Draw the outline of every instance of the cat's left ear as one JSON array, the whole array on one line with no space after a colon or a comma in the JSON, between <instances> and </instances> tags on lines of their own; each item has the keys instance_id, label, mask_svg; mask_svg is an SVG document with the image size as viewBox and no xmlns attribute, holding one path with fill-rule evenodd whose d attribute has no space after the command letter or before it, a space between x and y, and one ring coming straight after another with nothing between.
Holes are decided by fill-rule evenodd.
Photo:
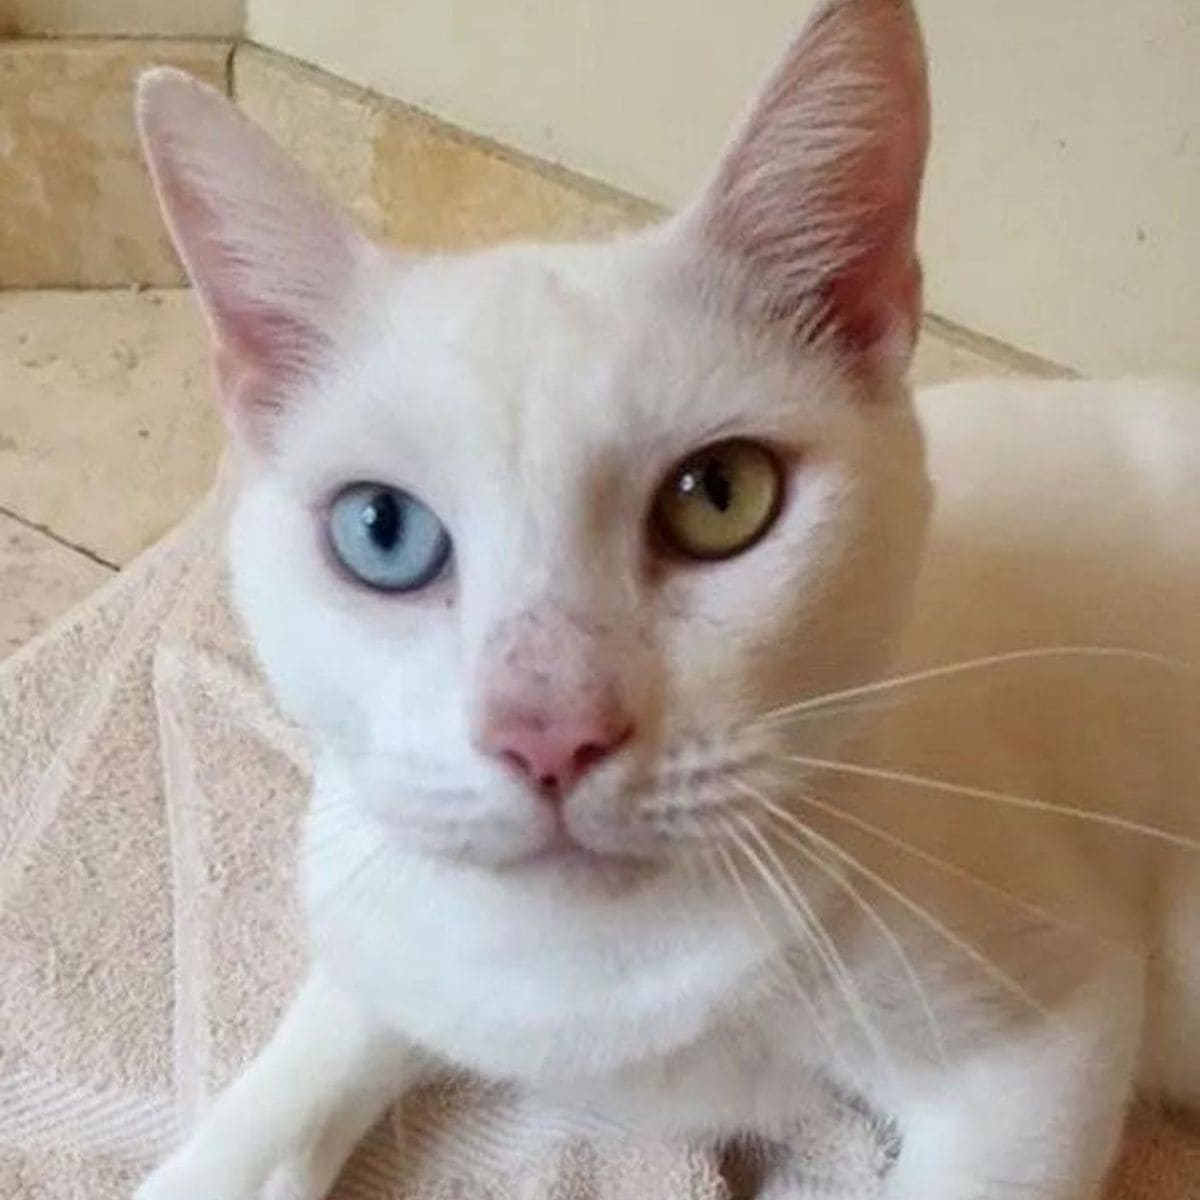
<instances>
[{"instance_id":1,"label":"cat's left ear","mask_svg":"<svg viewBox=\"0 0 1200 1200\"><path fill-rule=\"evenodd\" d=\"M220 93L176 70L161 67L142 74L137 90L137 118L143 146L168 229L207 317L214 340L218 387L226 423L244 442L261 449L270 439L270 422L299 382L315 373L334 352L334 340L348 320L357 286L382 253L346 219L327 204L310 178Z\"/></svg>"},{"instance_id":2,"label":"cat's left ear","mask_svg":"<svg viewBox=\"0 0 1200 1200\"><path fill-rule=\"evenodd\" d=\"M930 125L924 48L911 0L824 0L767 84L724 157L711 184L684 218L685 227L702 240L704 256L737 291L737 300L753 322L781 325L788 337L805 344L834 343L851 363L902 371L912 350L920 317L921 274L915 247L915 228Z\"/></svg>"}]
</instances>

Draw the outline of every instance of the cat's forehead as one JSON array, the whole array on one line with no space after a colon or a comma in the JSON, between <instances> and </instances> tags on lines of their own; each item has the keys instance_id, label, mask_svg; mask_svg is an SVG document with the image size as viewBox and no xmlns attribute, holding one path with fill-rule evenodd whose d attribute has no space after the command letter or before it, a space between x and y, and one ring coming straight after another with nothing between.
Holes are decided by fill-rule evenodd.
<instances>
[{"instance_id":1,"label":"cat's forehead","mask_svg":"<svg viewBox=\"0 0 1200 1200\"><path fill-rule=\"evenodd\" d=\"M398 280L392 309L406 326L402 336L411 345L410 363L435 369L456 365L485 383L498 402L530 410L549 399L562 406L600 381L594 376L614 373L651 348L655 306L651 297L662 291L663 281L653 255L632 254L621 244L597 246L514 246L423 265ZM664 331L670 316L659 307Z\"/></svg>"},{"instance_id":2,"label":"cat's forehead","mask_svg":"<svg viewBox=\"0 0 1200 1200\"><path fill-rule=\"evenodd\" d=\"M839 384L823 361L785 361L678 284L669 258L650 237L636 237L604 245L510 246L461 257L400 262L335 372L294 425L292 465L308 478L332 471L426 485L429 476L447 476L446 487L459 486L466 475L492 474L561 490L595 469L656 473L699 446L726 435L791 437L791 424L828 414Z\"/></svg>"},{"instance_id":3,"label":"cat's forehead","mask_svg":"<svg viewBox=\"0 0 1200 1200\"><path fill-rule=\"evenodd\" d=\"M759 418L777 402L817 400L833 391L829 363L785 358L680 284L671 259L652 238L640 236L601 245L515 246L422 266L398 281L391 309L404 352L384 369L399 372L417 404L436 393L442 420L463 419L495 433L517 429L522 438L561 437L577 445L591 438L620 441L683 428L689 436L751 416Z\"/></svg>"}]
</instances>

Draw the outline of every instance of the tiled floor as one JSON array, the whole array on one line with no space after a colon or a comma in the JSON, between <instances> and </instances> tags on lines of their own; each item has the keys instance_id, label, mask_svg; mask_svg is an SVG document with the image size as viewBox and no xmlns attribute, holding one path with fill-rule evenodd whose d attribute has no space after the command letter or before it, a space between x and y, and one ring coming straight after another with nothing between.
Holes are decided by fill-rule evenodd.
<instances>
[{"instance_id":1,"label":"tiled floor","mask_svg":"<svg viewBox=\"0 0 1200 1200\"><path fill-rule=\"evenodd\" d=\"M87 594L169 529L203 492L212 476L220 444L219 428L208 399L208 368L203 330L188 293L181 291L46 291L0 292L0 657L9 652Z\"/></svg>"},{"instance_id":2,"label":"tiled floor","mask_svg":"<svg viewBox=\"0 0 1200 1200\"><path fill-rule=\"evenodd\" d=\"M112 573L112 569L87 557L12 517L0 514L0 659L14 651L55 617L105 582Z\"/></svg>"},{"instance_id":3,"label":"tiled floor","mask_svg":"<svg viewBox=\"0 0 1200 1200\"><path fill-rule=\"evenodd\" d=\"M224 86L232 47L229 42L135 38L14 38L6 35L13 20L11 0L0 0L0 280L7 287L41 287L47 284L96 287L140 280L166 286L183 280L147 184L131 116L131 88L136 73L153 64L172 64L218 87ZM41 10L62 9L61 0L37 0ZM142 2L147 16L161 5ZM93 1L92 8L110 7Z\"/></svg>"},{"instance_id":4,"label":"tiled floor","mask_svg":"<svg viewBox=\"0 0 1200 1200\"><path fill-rule=\"evenodd\" d=\"M209 374L202 326L187 292L178 290L56 291L0 292L0 658L47 625L167 531L202 495L212 476L220 446L220 430L209 399ZM944 337L926 335L914 370L919 383L1004 371L1006 367Z\"/></svg>"}]
</instances>

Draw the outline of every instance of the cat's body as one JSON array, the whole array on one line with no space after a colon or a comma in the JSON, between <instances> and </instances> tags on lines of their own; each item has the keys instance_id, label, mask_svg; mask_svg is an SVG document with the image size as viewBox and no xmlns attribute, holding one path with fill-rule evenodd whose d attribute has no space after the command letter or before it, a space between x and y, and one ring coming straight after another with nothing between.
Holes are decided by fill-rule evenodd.
<instances>
[{"instance_id":1,"label":"cat's body","mask_svg":"<svg viewBox=\"0 0 1200 1200\"><path fill-rule=\"evenodd\" d=\"M761 1195L778 1200L803 1194L785 1153L817 1082L861 1098L895 1124L898 1154L883 1185L890 1200L1084 1199L1098 1186L1144 1056L1141 1015L1150 950L1182 972L1198 905L1193 864L1155 839L1012 804L1024 796L1105 808L1104 788L1187 805L1194 795L1144 743L1100 757L1076 780L1042 735L1059 728L1064 748L1180 707L1175 677L1162 661L1043 655L941 677L950 705L870 686L893 664L1119 635L1064 624L1046 603L994 641L979 601L957 594L937 552L960 553L969 534L943 523L904 639L931 500L919 427L901 379L920 311L912 238L926 130L923 60L911 10L896 0L844 0L825 6L785 62L699 203L666 226L600 247L507 247L457 259L392 259L327 212L290 165L208 93L167 73L143 89L142 128L168 218L214 329L221 394L244 461L231 544L237 599L282 704L313 733L319 764L303 864L315 970L273 1041L142 1194L148 1200L256 1200L271 1179L315 1200L386 1103L439 1063L523 1083L566 1112L649 1135L716 1141L749 1133L776 1145ZM1200 1095L1200 1062L1188 1059L1191 984L1163 991L1155 980L1152 1073L1182 1100ZM1011 685L1020 664L1051 673L1040 714ZM938 793L896 771L1005 794ZM1114 665L1134 709L1105 706ZM1165 809L1136 815L1153 828L1181 827Z\"/></svg>"},{"instance_id":2,"label":"cat's body","mask_svg":"<svg viewBox=\"0 0 1200 1200\"><path fill-rule=\"evenodd\" d=\"M310 921L324 958L378 1011L444 1057L491 1077L519 1080L567 1112L652 1136L699 1139L746 1129L780 1140L826 1081L866 1097L904 1131L923 1102L947 1111L930 1133L934 1162L912 1196L1001 1195L1021 1183L1034 1196L1082 1198L1099 1183L1134 1086L1193 1105L1200 1094L1193 947L1200 897L1194 852L1114 829L892 783L826 777L820 795L845 812L1011 893L1015 904L816 811L804 819L986 956L1001 981L901 903L845 871L909 951L952 1067L941 1066L924 1009L894 948L863 911L817 872L802 885L848 965L892 1063L881 1063L827 971L793 950L788 965L824 1019L816 1023L749 927L700 901L685 912L652 889L605 908L606 931L562 903L565 879L528 894L488 875L446 874L419 857L392 864L391 906L383 918L376 888L351 903L319 849L346 837L347 806L333 802L337 778L323 778L308 837L322 866L309 872ZM915 667L964 663L962 672L903 687L845 759L1009 794L1087 806L1159 829L1195 833L1194 769L1196 724L1198 688L1169 664L1195 661L1200 639L1188 619L1200 581L1193 526L1163 511L1200 488L1169 474L1184 463L1171 444L1200 445L1200 394L1186 385L1041 385L1024 382L967 385L922 396L923 425L936 431L933 470L949 501L936 512L901 661ZM979 1127L985 1146L1006 1118L1012 1130L988 1165L958 1157ZM1131 648L1130 658L1074 654L1072 647ZM1137 426L1164 432L1159 453L1136 438ZM630 998L630 980L647 979L661 990ZM350 869L377 845L368 827ZM1051 1015L1036 1012L1017 993L1026 989ZM996 1191L967 1191L992 1174Z\"/></svg>"}]
</instances>

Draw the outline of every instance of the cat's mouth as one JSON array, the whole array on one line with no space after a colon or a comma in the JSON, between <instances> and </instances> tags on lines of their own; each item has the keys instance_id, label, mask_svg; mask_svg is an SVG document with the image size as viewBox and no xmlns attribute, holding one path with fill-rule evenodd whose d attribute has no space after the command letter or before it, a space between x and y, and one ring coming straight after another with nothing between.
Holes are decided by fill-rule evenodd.
<instances>
[{"instance_id":1,"label":"cat's mouth","mask_svg":"<svg viewBox=\"0 0 1200 1200\"><path fill-rule=\"evenodd\" d=\"M609 828L605 821L572 820L560 809L538 803L521 803L516 811L430 815L384 803L374 808L375 818L405 849L452 862L474 865L506 875L551 876L622 879L644 876L661 869L666 840L634 836L625 828ZM464 791L459 798L464 802L477 798L475 793Z\"/></svg>"},{"instance_id":2,"label":"cat's mouth","mask_svg":"<svg viewBox=\"0 0 1200 1200\"><path fill-rule=\"evenodd\" d=\"M662 869L661 861L644 856L593 847L578 839L565 824L559 823L541 846L499 865L497 869L505 874L553 876L560 875L565 879L578 880L624 891Z\"/></svg>"},{"instance_id":3,"label":"cat's mouth","mask_svg":"<svg viewBox=\"0 0 1200 1200\"><path fill-rule=\"evenodd\" d=\"M513 865L536 867L542 864L586 867L610 861L617 856L598 851L584 844L567 829L565 825L558 824L542 846L516 858Z\"/></svg>"},{"instance_id":4,"label":"cat's mouth","mask_svg":"<svg viewBox=\"0 0 1200 1200\"><path fill-rule=\"evenodd\" d=\"M617 775L599 777L568 797L534 796L506 778L483 781L485 786L407 781L401 786L391 777L369 779L360 790L374 817L403 850L500 873L513 878L632 878L661 873L683 858L691 860L725 837L727 821L745 802L737 781L759 782L766 759L761 749L699 762L672 765L648 778L633 780Z\"/></svg>"}]
</instances>

